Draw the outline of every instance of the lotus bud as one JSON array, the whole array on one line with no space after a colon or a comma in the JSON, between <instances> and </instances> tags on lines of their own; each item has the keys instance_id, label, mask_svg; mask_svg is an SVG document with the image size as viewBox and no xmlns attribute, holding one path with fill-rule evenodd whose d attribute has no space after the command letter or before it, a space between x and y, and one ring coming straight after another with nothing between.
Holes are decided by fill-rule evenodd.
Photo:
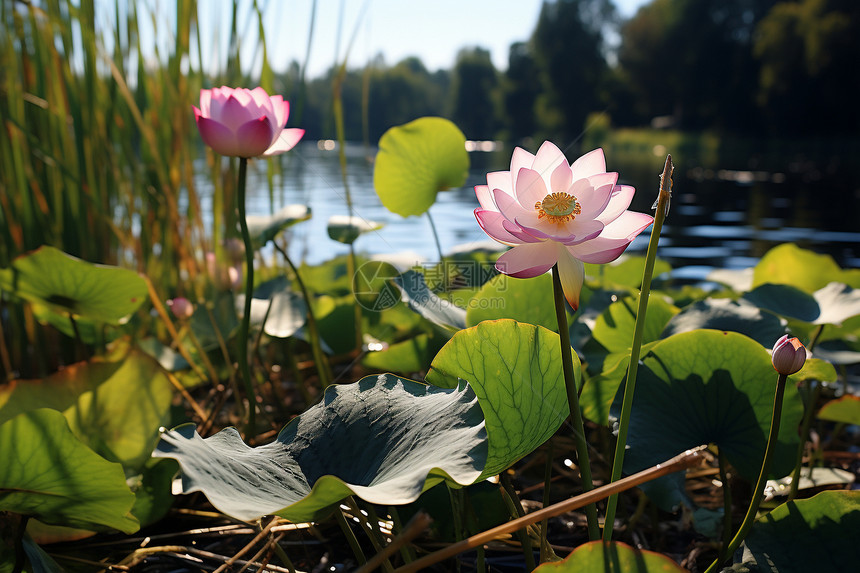
<instances>
[{"instance_id":1,"label":"lotus bud","mask_svg":"<svg viewBox=\"0 0 860 573\"><path fill-rule=\"evenodd\" d=\"M783 335L776 343L773 348L772 359L772 363L777 372L781 375L787 376L798 372L803 366L807 358L807 351L803 344L796 338L789 338L788 335Z\"/></svg>"},{"instance_id":2,"label":"lotus bud","mask_svg":"<svg viewBox=\"0 0 860 573\"><path fill-rule=\"evenodd\" d=\"M176 317L183 320L189 318L193 315L194 309L193 304L187 299L183 297L178 297L168 301L168 305Z\"/></svg>"}]
</instances>

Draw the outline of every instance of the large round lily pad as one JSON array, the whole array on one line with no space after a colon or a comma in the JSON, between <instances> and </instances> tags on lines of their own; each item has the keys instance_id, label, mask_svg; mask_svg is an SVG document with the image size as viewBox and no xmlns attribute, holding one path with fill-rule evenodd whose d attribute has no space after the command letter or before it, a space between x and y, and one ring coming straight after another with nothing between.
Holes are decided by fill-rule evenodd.
<instances>
[{"instance_id":1,"label":"large round lily pad","mask_svg":"<svg viewBox=\"0 0 860 573\"><path fill-rule=\"evenodd\" d=\"M294 521L310 521L328 512L333 505L353 493L372 503L388 505L412 502L423 491L445 479L462 485L478 480L487 458L487 439L482 411L472 390L464 384L452 389L443 389L389 375L369 376L354 384L329 386L322 401L289 423L274 442L253 449L244 444L236 430L230 427L204 440L189 423L164 433L153 456L177 458L181 466L184 492L202 491L221 512L246 521L274 513Z\"/></svg>"},{"instance_id":2,"label":"large round lily pad","mask_svg":"<svg viewBox=\"0 0 860 573\"><path fill-rule=\"evenodd\" d=\"M593 541L579 546L562 561L550 563L546 563L534 570L538 573L682 573L686 571L667 556L651 551L637 549L620 542L605 543L601 541Z\"/></svg>"},{"instance_id":3,"label":"large round lily pad","mask_svg":"<svg viewBox=\"0 0 860 573\"><path fill-rule=\"evenodd\" d=\"M553 296L552 275L545 274L529 279L519 279L500 274L487 281L470 301L466 314L466 324L471 327L485 320L506 318L538 325L554 331L558 329Z\"/></svg>"},{"instance_id":4,"label":"large round lily pad","mask_svg":"<svg viewBox=\"0 0 860 573\"><path fill-rule=\"evenodd\" d=\"M37 518L45 523L97 530L112 528L128 533L136 532L140 524L129 514L135 498L126 484L122 468L118 463L109 462L97 455L74 436L62 414L55 410L42 408L20 414L0 424L0 449L3 453L3 462L0 466L0 512L6 511Z\"/></svg>"},{"instance_id":5,"label":"large round lily pad","mask_svg":"<svg viewBox=\"0 0 860 573\"><path fill-rule=\"evenodd\" d=\"M148 461L158 439L158 427L168 423L174 389L156 361L141 352L131 351L118 360L93 359L92 361L73 364L43 379L17 380L0 387L0 424L24 412L47 407L62 412L75 435L99 454L110 460L122 463L125 468L137 471Z\"/></svg>"},{"instance_id":6,"label":"large round lily pad","mask_svg":"<svg viewBox=\"0 0 860 573\"><path fill-rule=\"evenodd\" d=\"M684 450L704 444L716 444L741 476L752 482L758 475L770 426L777 375L772 366L769 352L751 339L737 333L708 330L697 330L672 336L654 345L643 357L639 368L629 429L628 450L624 463L624 472L633 473L652 466ZM793 468L798 440L798 427L804 407L793 383L787 383L785 393L780 431L771 466L771 476L778 478L788 474ZM677 474L646 484L645 489L657 503L667 509L685 501L682 475ZM621 403L617 398L612 411L617 416Z\"/></svg>"},{"instance_id":7,"label":"large round lily pad","mask_svg":"<svg viewBox=\"0 0 860 573\"><path fill-rule=\"evenodd\" d=\"M486 418L486 427L490 443L488 459L482 475L486 477L496 474L535 449L552 436L570 414L562 372L560 343L558 335L542 327L509 320L484 321L455 334L436 356L425 380L438 386L453 388L462 380L467 380L478 397ZM581 377L578 357L571 350L577 385Z\"/></svg>"},{"instance_id":8,"label":"large round lily pad","mask_svg":"<svg viewBox=\"0 0 860 573\"><path fill-rule=\"evenodd\" d=\"M860 563L860 545L856 541L856 532L860 530L860 491L827 491L810 498L788 502L778 507L755 523L744 543L745 549L743 563L747 571L764 571L776 573L804 573L812 571L855 571Z\"/></svg>"},{"instance_id":9,"label":"large round lily pad","mask_svg":"<svg viewBox=\"0 0 860 573\"><path fill-rule=\"evenodd\" d=\"M376 157L374 172L374 185L382 203L389 210L404 217L424 214L434 202L439 191L464 185L468 172L469 160L465 147L465 136L451 121L437 117L423 117L403 125L394 127L385 132L379 142L379 151Z\"/></svg>"},{"instance_id":10,"label":"large round lily pad","mask_svg":"<svg viewBox=\"0 0 860 573\"><path fill-rule=\"evenodd\" d=\"M148 291L145 281L135 272L117 267L93 264L67 254L53 247L45 246L13 260L10 268L0 269L0 288L30 302L47 307L64 316L82 317L109 324L121 324L146 301Z\"/></svg>"}]
</instances>

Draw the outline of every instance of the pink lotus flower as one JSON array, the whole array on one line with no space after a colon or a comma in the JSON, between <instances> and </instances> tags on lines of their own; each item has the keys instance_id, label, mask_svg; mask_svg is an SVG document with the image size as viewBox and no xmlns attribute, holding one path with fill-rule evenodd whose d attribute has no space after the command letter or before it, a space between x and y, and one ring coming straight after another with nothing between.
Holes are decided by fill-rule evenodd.
<instances>
[{"instance_id":1,"label":"pink lotus flower","mask_svg":"<svg viewBox=\"0 0 860 573\"><path fill-rule=\"evenodd\" d=\"M283 153L294 147L304 134L304 129L285 129L289 113L289 102L279 95L270 97L262 87L253 89L221 87L209 90L203 89L200 95L200 109L193 106L197 125L204 142L220 155L248 158L262 156L267 157Z\"/></svg>"},{"instance_id":2,"label":"pink lotus flower","mask_svg":"<svg viewBox=\"0 0 860 573\"><path fill-rule=\"evenodd\" d=\"M485 232L496 241L514 247L498 258L496 267L500 272L519 278L529 278L543 274L557 264L561 283L567 300L575 311L579 305L579 297L584 278L584 263L608 263L618 258L634 238L653 222L652 216L627 210L635 191L631 186L616 185L618 173L607 173L602 149L591 151L569 165L564 155L553 143L545 142L535 155L517 147L513 153L510 170L487 173L487 185L476 186L475 191L481 207L475 210L477 221Z\"/></svg>"},{"instance_id":3,"label":"pink lotus flower","mask_svg":"<svg viewBox=\"0 0 860 573\"><path fill-rule=\"evenodd\" d=\"M779 374L787 376L795 373L801 370L807 359L807 351L804 345L796 338L783 335L775 344L772 351L772 364Z\"/></svg>"}]
</instances>

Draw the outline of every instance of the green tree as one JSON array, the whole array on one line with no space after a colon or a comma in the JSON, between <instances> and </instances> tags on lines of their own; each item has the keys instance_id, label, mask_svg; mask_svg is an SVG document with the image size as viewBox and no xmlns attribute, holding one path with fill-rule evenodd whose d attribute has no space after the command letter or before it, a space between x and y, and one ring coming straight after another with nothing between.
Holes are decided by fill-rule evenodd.
<instances>
[{"instance_id":1,"label":"green tree","mask_svg":"<svg viewBox=\"0 0 860 573\"><path fill-rule=\"evenodd\" d=\"M587 114L605 107L600 97L609 70L606 58L605 31L615 22L615 8L609 0L557 0L544 3L531 41L533 57L539 70L541 93L536 102L539 124L545 135L555 138L566 137L578 137L582 132Z\"/></svg>"},{"instance_id":2,"label":"green tree","mask_svg":"<svg viewBox=\"0 0 860 573\"><path fill-rule=\"evenodd\" d=\"M478 47L460 49L452 74L450 117L469 139L494 139L499 126L498 119L498 108L500 85L498 74L491 60L489 51Z\"/></svg>"},{"instance_id":3,"label":"green tree","mask_svg":"<svg viewBox=\"0 0 860 573\"><path fill-rule=\"evenodd\" d=\"M539 72L536 63L527 43L518 42L511 45L509 49L508 68L504 75L503 82L503 95L505 118L508 139L516 142L535 134L537 126L535 114L535 104L540 93Z\"/></svg>"},{"instance_id":4,"label":"green tree","mask_svg":"<svg viewBox=\"0 0 860 573\"><path fill-rule=\"evenodd\" d=\"M830 134L837 133L856 134L860 125L860 108L856 105L857 94L860 89L860 77L856 72L857 59L860 52L860 4L854 0L802 0L798 2L782 2L776 5L759 24L753 53L762 61L758 94L759 102L772 132L783 134Z\"/></svg>"},{"instance_id":5,"label":"green tree","mask_svg":"<svg viewBox=\"0 0 860 573\"><path fill-rule=\"evenodd\" d=\"M629 82L639 119L646 121L655 116L671 115L679 127L696 129L712 127L732 129L749 129L756 126L758 114L754 94L759 66L751 54L755 28L773 4L773 0L655 0L641 8L622 28L618 59L623 78Z\"/></svg>"}]
</instances>

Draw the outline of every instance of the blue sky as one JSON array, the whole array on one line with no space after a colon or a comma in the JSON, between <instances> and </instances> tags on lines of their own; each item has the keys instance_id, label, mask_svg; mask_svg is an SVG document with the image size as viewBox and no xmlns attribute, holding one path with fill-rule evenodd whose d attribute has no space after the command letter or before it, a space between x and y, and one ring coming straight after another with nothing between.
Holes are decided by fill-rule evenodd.
<instances>
[{"instance_id":1,"label":"blue sky","mask_svg":"<svg viewBox=\"0 0 860 573\"><path fill-rule=\"evenodd\" d=\"M318 76L334 63L337 48L339 61L344 57L351 36L356 36L347 58L349 67L359 67L381 52L389 65L411 55L419 56L429 69L450 68L454 63L457 51L464 46L480 46L489 50L497 68L506 69L508 48L511 43L528 39L536 23L543 0L317 0L317 12L308 63L308 77ZM292 59L303 63L308 52L308 36L310 28L312 0L262 0L269 58L275 70L282 70ZM200 0L199 15L205 60L224 62L229 38L230 0ZM257 19L249 9L240 19L240 30L244 32L243 62L258 69L260 63L252 63L250 56L257 41ZM168 27L175 8L170 0L143 0L142 4L156 13L160 42L168 42L160 31ZM614 0L622 16L631 16L646 0ZM141 29L143 43L152 33L151 29Z\"/></svg>"}]
</instances>

